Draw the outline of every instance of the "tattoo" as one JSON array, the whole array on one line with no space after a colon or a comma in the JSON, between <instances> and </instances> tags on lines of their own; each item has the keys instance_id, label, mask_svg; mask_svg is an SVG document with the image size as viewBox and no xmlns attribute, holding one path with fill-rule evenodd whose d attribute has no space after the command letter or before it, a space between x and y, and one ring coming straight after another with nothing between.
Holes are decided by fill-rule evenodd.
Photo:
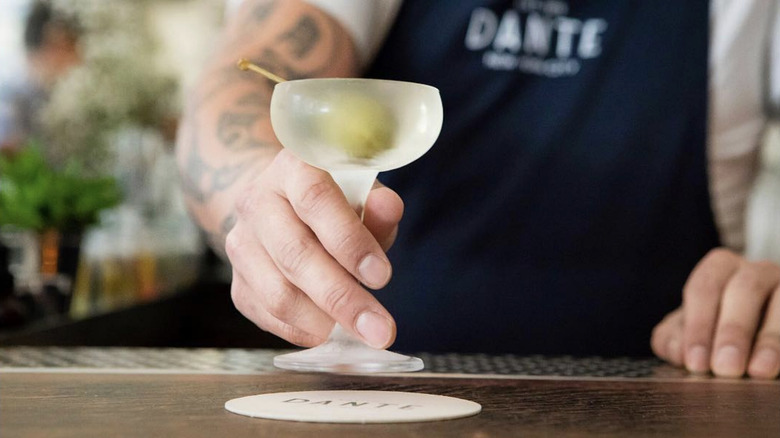
<instances>
[{"instance_id":1,"label":"tattoo","mask_svg":"<svg viewBox=\"0 0 780 438\"><path fill-rule=\"evenodd\" d=\"M259 93L250 93L240 98L236 102L235 108L225 111L220 115L217 126L217 137L224 146L228 149L234 150L253 149L269 145L269 143L253 136L252 129L269 113L262 104L262 95Z\"/></svg>"},{"instance_id":2,"label":"tattoo","mask_svg":"<svg viewBox=\"0 0 780 438\"><path fill-rule=\"evenodd\" d=\"M229 149L236 149L246 147L250 147L255 142L250 138L245 142L239 142L255 123L258 115L250 113L246 113L224 112L219 118L217 130L217 136L222 143Z\"/></svg>"},{"instance_id":3,"label":"tattoo","mask_svg":"<svg viewBox=\"0 0 780 438\"><path fill-rule=\"evenodd\" d=\"M219 68L209 73L208 79L202 84L201 88L197 93L194 100L190 103L190 108L196 111L212 99L220 95L223 91L231 89L239 83L250 85L254 87L258 84L264 84L264 81L259 81L257 77L237 69L232 63L231 65ZM272 91L272 86L259 88L252 94L257 98L256 102L258 106L267 107ZM247 101L241 101L241 104L248 103L249 96L246 96Z\"/></svg>"},{"instance_id":4,"label":"tattoo","mask_svg":"<svg viewBox=\"0 0 780 438\"><path fill-rule=\"evenodd\" d=\"M330 52L315 68L303 69L299 67L293 67L292 62L287 62L284 55L275 49L268 47L264 48L259 56L253 61L264 68L288 80L302 79L321 76L327 73L333 60L338 58L344 49L344 43L349 43L343 35L343 39L331 41ZM282 46L290 48L292 57L297 61L310 54L313 49L322 41L323 30L313 17L306 15L299 19L293 27L278 38L279 42L289 43ZM338 35L338 23L334 20L328 20L325 34ZM270 85L272 81L265 81Z\"/></svg>"},{"instance_id":5,"label":"tattoo","mask_svg":"<svg viewBox=\"0 0 780 438\"><path fill-rule=\"evenodd\" d=\"M264 48L262 55L254 62L264 68L288 80L302 79L320 76L330 68L328 63L322 65L312 70L303 70L292 66L288 63L284 61L282 56L277 52L269 48ZM266 80L267 83L274 84L271 80Z\"/></svg>"},{"instance_id":6,"label":"tattoo","mask_svg":"<svg viewBox=\"0 0 780 438\"><path fill-rule=\"evenodd\" d=\"M312 49L320 39L320 30L314 19L307 14L300 18L295 26L286 33L280 36L278 40L281 42L288 42L292 47L292 52L295 57L300 59L306 56Z\"/></svg>"},{"instance_id":7,"label":"tattoo","mask_svg":"<svg viewBox=\"0 0 780 438\"><path fill-rule=\"evenodd\" d=\"M334 20L328 20L329 34L334 36L333 40L330 45L330 50L328 56L323 58L324 61L314 68L306 70L293 68L290 64L283 61L281 55L271 49L264 50L259 61L266 66L285 72L291 78L300 79L323 76L327 74L333 60L338 59L344 50L345 44L349 44L348 36L342 34L340 39L335 39L335 36L339 35L337 22ZM318 29L318 42L320 33Z\"/></svg>"},{"instance_id":8,"label":"tattoo","mask_svg":"<svg viewBox=\"0 0 780 438\"><path fill-rule=\"evenodd\" d=\"M263 120L268 118L269 112L263 101L263 93L257 92L250 92L236 100L234 106L221 114L218 121L216 136L225 147L232 150L253 149L269 145L269 143L260 139L253 135L253 129Z\"/></svg>"},{"instance_id":9,"label":"tattoo","mask_svg":"<svg viewBox=\"0 0 780 438\"><path fill-rule=\"evenodd\" d=\"M235 102L239 105L250 107L255 107L259 109L266 109L267 105L266 106L267 101L265 102L262 100L266 97L263 93L255 92L244 95Z\"/></svg>"},{"instance_id":10,"label":"tattoo","mask_svg":"<svg viewBox=\"0 0 780 438\"><path fill-rule=\"evenodd\" d=\"M197 137L193 136L190 151L186 161L186 165L182 177L182 189L189 199L195 202L202 204L209 200L211 196L230 187L252 164L252 160L245 160L241 163L233 165L227 165L220 167L214 167L205 162L199 154L199 143Z\"/></svg>"},{"instance_id":11,"label":"tattoo","mask_svg":"<svg viewBox=\"0 0 780 438\"><path fill-rule=\"evenodd\" d=\"M267 2L263 2L255 7L251 14L253 19L257 22L260 23L264 22L273 12L277 5L277 1L269 1Z\"/></svg>"},{"instance_id":12,"label":"tattoo","mask_svg":"<svg viewBox=\"0 0 780 438\"><path fill-rule=\"evenodd\" d=\"M229 165L214 169L210 185L211 189L208 193L212 194L215 192L222 191L230 187L251 165L251 161L247 161L234 165Z\"/></svg>"}]
</instances>

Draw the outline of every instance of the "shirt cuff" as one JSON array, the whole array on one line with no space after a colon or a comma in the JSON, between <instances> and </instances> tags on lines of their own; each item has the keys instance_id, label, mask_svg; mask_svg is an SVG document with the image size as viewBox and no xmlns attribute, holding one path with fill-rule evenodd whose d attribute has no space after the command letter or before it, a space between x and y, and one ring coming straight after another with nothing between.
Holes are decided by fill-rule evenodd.
<instances>
[{"instance_id":1,"label":"shirt cuff","mask_svg":"<svg viewBox=\"0 0 780 438\"><path fill-rule=\"evenodd\" d=\"M358 53L361 68L365 67L374 59L390 28L395 19L402 0L304 0L308 3L319 8L330 15L339 22L352 37Z\"/></svg>"}]
</instances>

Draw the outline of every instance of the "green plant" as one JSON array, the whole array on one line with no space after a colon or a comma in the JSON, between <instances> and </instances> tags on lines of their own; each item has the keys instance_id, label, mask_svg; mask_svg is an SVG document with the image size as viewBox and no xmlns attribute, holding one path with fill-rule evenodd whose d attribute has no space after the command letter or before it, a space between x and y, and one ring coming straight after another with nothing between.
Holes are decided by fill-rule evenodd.
<instances>
[{"instance_id":1,"label":"green plant","mask_svg":"<svg viewBox=\"0 0 780 438\"><path fill-rule=\"evenodd\" d=\"M79 232L98 221L100 211L116 206L120 202L122 197L116 180L111 177L84 177L79 166L75 161L71 161L61 171L49 165L43 155L39 146L35 142L31 143L15 155L6 157L0 156L0 225L12 225L20 228L41 231L48 229Z\"/></svg>"}]
</instances>

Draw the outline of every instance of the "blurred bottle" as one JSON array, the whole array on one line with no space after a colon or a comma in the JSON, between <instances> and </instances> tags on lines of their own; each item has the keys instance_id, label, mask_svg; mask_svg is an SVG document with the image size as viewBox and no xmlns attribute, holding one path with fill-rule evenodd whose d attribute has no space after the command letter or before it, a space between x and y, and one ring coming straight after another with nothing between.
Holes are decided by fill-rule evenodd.
<instances>
[{"instance_id":1,"label":"blurred bottle","mask_svg":"<svg viewBox=\"0 0 780 438\"><path fill-rule=\"evenodd\" d=\"M138 211L126 205L111 214L100 228L91 231L85 238L70 315L77 318L100 312L108 311L151 300L187 287L197 280L203 246L196 227L186 218L169 217L146 222Z\"/></svg>"}]
</instances>

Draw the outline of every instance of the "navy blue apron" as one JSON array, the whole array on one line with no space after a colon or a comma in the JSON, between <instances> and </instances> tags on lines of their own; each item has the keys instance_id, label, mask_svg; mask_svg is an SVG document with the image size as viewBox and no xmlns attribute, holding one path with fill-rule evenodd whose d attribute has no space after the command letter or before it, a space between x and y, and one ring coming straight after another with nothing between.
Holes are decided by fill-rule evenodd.
<instances>
[{"instance_id":1,"label":"navy blue apron","mask_svg":"<svg viewBox=\"0 0 780 438\"><path fill-rule=\"evenodd\" d=\"M376 294L397 319L399 332L395 348L402 351L443 351L536 354L648 355L651 328L680 303L682 286L697 261L719 242L710 205L706 164L707 77L709 4L706 0L678 2L607 0L577 1L514 0L408 0L368 76L418 82L440 88L446 117L439 141L426 156L407 167L380 175L380 180L400 193L407 205L397 242L389 253L395 272L389 286Z\"/></svg>"}]
</instances>

